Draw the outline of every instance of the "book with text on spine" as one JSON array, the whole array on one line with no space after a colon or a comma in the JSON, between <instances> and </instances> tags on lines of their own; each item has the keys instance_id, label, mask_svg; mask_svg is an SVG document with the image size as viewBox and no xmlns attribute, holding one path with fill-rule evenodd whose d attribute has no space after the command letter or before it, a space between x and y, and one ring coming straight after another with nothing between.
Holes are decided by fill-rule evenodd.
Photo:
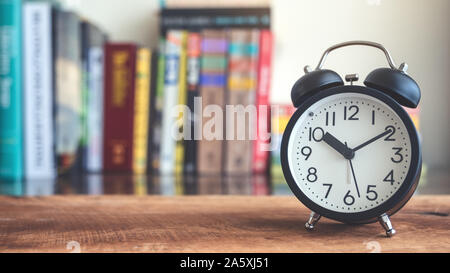
<instances>
[{"instance_id":1,"label":"book with text on spine","mask_svg":"<svg viewBox=\"0 0 450 273\"><path fill-rule=\"evenodd\" d=\"M133 172L136 174L142 174L146 173L147 162L148 140L147 136L149 132L148 127L150 96L151 51L146 48L139 48L137 51L136 63L137 61L136 76L134 117L133 156Z\"/></svg>"},{"instance_id":2,"label":"book with text on spine","mask_svg":"<svg viewBox=\"0 0 450 273\"><path fill-rule=\"evenodd\" d=\"M206 107L217 107L223 112L225 101L226 73L227 61L228 42L225 30L203 30L201 33L202 37L201 48L201 66L199 92L202 102L202 112L207 111ZM203 114L198 123L199 131L201 139L197 144L197 173L200 175L221 175L223 167L223 146L224 130L223 117L212 113L210 116Z\"/></svg>"},{"instance_id":3,"label":"book with text on spine","mask_svg":"<svg viewBox=\"0 0 450 273\"><path fill-rule=\"evenodd\" d=\"M198 117L195 116L194 110L194 105L195 97L198 97L199 93L198 91L199 85L200 71L200 67L201 37L199 33L195 32L191 32L188 34L187 49L187 105L191 111L190 120L190 139L184 141L185 145L184 170L185 174L191 174L195 173L196 169L196 143L195 136L194 132L196 127L195 124Z\"/></svg>"},{"instance_id":4,"label":"book with text on spine","mask_svg":"<svg viewBox=\"0 0 450 273\"><path fill-rule=\"evenodd\" d=\"M105 48L104 111L104 128L103 167L104 171L120 171L129 172L132 170L133 148L132 144L133 140L134 118L135 94L136 56L137 47L133 44L128 44L106 43Z\"/></svg>"},{"instance_id":5,"label":"book with text on spine","mask_svg":"<svg viewBox=\"0 0 450 273\"><path fill-rule=\"evenodd\" d=\"M227 94L227 104L235 108L231 110L227 109L226 118L226 129L225 170L225 175L243 175L252 173L252 156L253 140L256 135L256 115L255 98L257 83L257 72L259 45L259 30L248 30L234 29L229 32L230 37Z\"/></svg>"},{"instance_id":6,"label":"book with text on spine","mask_svg":"<svg viewBox=\"0 0 450 273\"><path fill-rule=\"evenodd\" d=\"M23 33L24 49L23 47L24 59L24 96L23 100L24 106L24 147L25 169L25 177L27 181L27 187L31 185L37 186L39 181L45 183L52 180L56 175L56 169L54 157L55 153L54 149L53 90L53 51L52 42L53 38L52 25L52 4L44 2L25 2L23 8Z\"/></svg>"},{"instance_id":7,"label":"book with text on spine","mask_svg":"<svg viewBox=\"0 0 450 273\"><path fill-rule=\"evenodd\" d=\"M258 79L255 103L257 112L256 139L253 143L253 151L252 168L254 173L267 173L269 167L270 149L269 145L270 135L270 105L269 101L270 97L271 79L272 49L273 38L270 30L260 30L259 52Z\"/></svg>"},{"instance_id":8,"label":"book with text on spine","mask_svg":"<svg viewBox=\"0 0 450 273\"><path fill-rule=\"evenodd\" d=\"M164 175L172 174L175 172L176 152L176 136L178 128L176 121L175 108L178 103L179 87L180 57L184 32L177 30L171 30L166 34L165 55L165 71L164 94L164 102L162 118L162 126L160 158L160 173Z\"/></svg>"},{"instance_id":9,"label":"book with text on spine","mask_svg":"<svg viewBox=\"0 0 450 273\"><path fill-rule=\"evenodd\" d=\"M0 0L0 100L0 182L6 180L19 181L23 176L23 138L22 134L23 130L22 117L22 12L22 1Z\"/></svg>"}]
</instances>

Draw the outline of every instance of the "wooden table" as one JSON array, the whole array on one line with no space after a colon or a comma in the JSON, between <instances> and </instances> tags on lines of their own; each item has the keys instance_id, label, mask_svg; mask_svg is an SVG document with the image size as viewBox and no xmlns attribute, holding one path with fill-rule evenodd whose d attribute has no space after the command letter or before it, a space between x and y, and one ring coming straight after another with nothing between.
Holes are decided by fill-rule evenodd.
<instances>
[{"instance_id":1,"label":"wooden table","mask_svg":"<svg viewBox=\"0 0 450 273\"><path fill-rule=\"evenodd\" d=\"M368 225L350 226L322 218L315 231L307 232L303 227L310 212L293 197L217 196L168 197L150 196L58 196L35 198L0 197L0 252L69 252L73 251L90 252L369 252L373 251L390 252L450 252L450 196L416 196L399 213L391 218L398 233L394 238L386 238L382 229L378 223Z\"/></svg>"}]
</instances>

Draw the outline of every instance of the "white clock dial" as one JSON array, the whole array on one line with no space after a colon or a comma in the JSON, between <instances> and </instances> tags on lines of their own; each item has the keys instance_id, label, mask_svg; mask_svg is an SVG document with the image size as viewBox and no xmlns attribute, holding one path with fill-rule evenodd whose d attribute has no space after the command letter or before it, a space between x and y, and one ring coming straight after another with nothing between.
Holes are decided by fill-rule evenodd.
<instances>
[{"instance_id":1,"label":"white clock dial","mask_svg":"<svg viewBox=\"0 0 450 273\"><path fill-rule=\"evenodd\" d=\"M409 170L411 162L411 143L407 129L399 116L385 103L371 96L357 93L341 93L326 97L315 103L301 115L295 124L288 141L288 162L291 173L298 187L310 200L324 208L333 211L347 213L355 213L369 210L382 204L395 194L402 184ZM346 158L328 143L331 137L352 149L361 147L354 153L354 157ZM328 132L327 141L323 139Z\"/></svg>"}]
</instances>

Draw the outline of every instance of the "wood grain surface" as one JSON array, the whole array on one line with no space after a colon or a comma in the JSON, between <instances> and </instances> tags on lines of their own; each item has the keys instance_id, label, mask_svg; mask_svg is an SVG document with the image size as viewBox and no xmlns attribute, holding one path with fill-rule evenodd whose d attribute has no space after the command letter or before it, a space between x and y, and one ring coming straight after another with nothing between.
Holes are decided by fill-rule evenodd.
<instances>
[{"instance_id":1,"label":"wood grain surface","mask_svg":"<svg viewBox=\"0 0 450 273\"><path fill-rule=\"evenodd\" d=\"M346 225L322 218L315 231L309 232L302 228L310 212L293 197L196 196L170 197L148 196L58 196L35 198L0 197L0 252L182 252L370 252L374 251L387 252L450 252L450 196L416 196L398 213L391 218L398 233L394 238L386 238L381 227L378 223L366 225Z\"/></svg>"}]
</instances>

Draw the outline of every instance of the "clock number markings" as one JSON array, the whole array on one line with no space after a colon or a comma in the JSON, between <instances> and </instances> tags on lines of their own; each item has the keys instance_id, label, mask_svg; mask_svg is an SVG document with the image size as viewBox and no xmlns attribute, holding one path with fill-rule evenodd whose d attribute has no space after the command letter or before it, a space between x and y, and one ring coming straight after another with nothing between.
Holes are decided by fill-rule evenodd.
<instances>
[{"instance_id":1,"label":"clock number markings","mask_svg":"<svg viewBox=\"0 0 450 273\"><path fill-rule=\"evenodd\" d=\"M372 188L376 188L376 185L368 185L366 195L367 193L366 198L370 201L375 201L378 197L378 195L376 191L370 189ZM369 194L372 194L372 197L369 197Z\"/></svg>"},{"instance_id":2,"label":"clock number markings","mask_svg":"<svg viewBox=\"0 0 450 273\"><path fill-rule=\"evenodd\" d=\"M383 182L388 182L392 185L390 186L393 186L395 182L394 177L394 172L392 169L388 174L383 180Z\"/></svg>"},{"instance_id":3,"label":"clock number markings","mask_svg":"<svg viewBox=\"0 0 450 273\"><path fill-rule=\"evenodd\" d=\"M312 150L311 147L307 146L306 146L302 148L301 152L304 157L305 155L305 161L307 161L311 155L312 154Z\"/></svg>"},{"instance_id":4,"label":"clock number markings","mask_svg":"<svg viewBox=\"0 0 450 273\"><path fill-rule=\"evenodd\" d=\"M323 137L325 134L324 130L320 127L317 127L313 129L311 126L309 129L309 141L313 141L318 142L322 141ZM321 136L319 137L318 138L316 132L320 132Z\"/></svg>"},{"instance_id":5,"label":"clock number markings","mask_svg":"<svg viewBox=\"0 0 450 273\"><path fill-rule=\"evenodd\" d=\"M308 171L307 180L312 183L316 182L318 177L317 176L317 169L313 167L309 168Z\"/></svg>"},{"instance_id":6,"label":"clock number markings","mask_svg":"<svg viewBox=\"0 0 450 273\"><path fill-rule=\"evenodd\" d=\"M336 122L336 112L332 112L331 117L331 125L334 126L335 126ZM326 112L325 125L325 126L329 126L330 113L328 112Z\"/></svg>"},{"instance_id":7,"label":"clock number markings","mask_svg":"<svg viewBox=\"0 0 450 273\"><path fill-rule=\"evenodd\" d=\"M331 190L332 186L332 184L322 184L323 186L328 187L327 191L325 195L325 198L328 198L328 196Z\"/></svg>"},{"instance_id":8,"label":"clock number markings","mask_svg":"<svg viewBox=\"0 0 450 273\"><path fill-rule=\"evenodd\" d=\"M400 147L394 147L391 149L396 151L394 155L399 157L397 158L399 159L394 159L394 157L391 157L392 162L397 163L401 163L403 160L403 154L402 156L401 151L404 149Z\"/></svg>"},{"instance_id":9,"label":"clock number markings","mask_svg":"<svg viewBox=\"0 0 450 273\"><path fill-rule=\"evenodd\" d=\"M397 140L391 137L395 134L396 130L394 126L390 125L391 126L387 126L385 129L386 131L390 130L392 132L383 140L386 141L395 141Z\"/></svg>"},{"instance_id":10,"label":"clock number markings","mask_svg":"<svg viewBox=\"0 0 450 273\"><path fill-rule=\"evenodd\" d=\"M375 110L372 110L372 125L375 125Z\"/></svg>"},{"instance_id":11,"label":"clock number markings","mask_svg":"<svg viewBox=\"0 0 450 273\"><path fill-rule=\"evenodd\" d=\"M343 200L345 204L349 206L354 204L355 202L355 197L353 197L350 193L352 192L349 190L346 195L345 195Z\"/></svg>"},{"instance_id":12,"label":"clock number markings","mask_svg":"<svg viewBox=\"0 0 450 273\"><path fill-rule=\"evenodd\" d=\"M351 114L351 115L348 118L348 120L360 120L359 119L358 117L354 117L359 113L359 107L355 105L351 105L347 111L347 106L344 106L344 120L347 120L347 119L348 114ZM350 112L351 111L353 111L354 109L354 113L352 114ZM348 111L349 113L347 113Z\"/></svg>"}]
</instances>

